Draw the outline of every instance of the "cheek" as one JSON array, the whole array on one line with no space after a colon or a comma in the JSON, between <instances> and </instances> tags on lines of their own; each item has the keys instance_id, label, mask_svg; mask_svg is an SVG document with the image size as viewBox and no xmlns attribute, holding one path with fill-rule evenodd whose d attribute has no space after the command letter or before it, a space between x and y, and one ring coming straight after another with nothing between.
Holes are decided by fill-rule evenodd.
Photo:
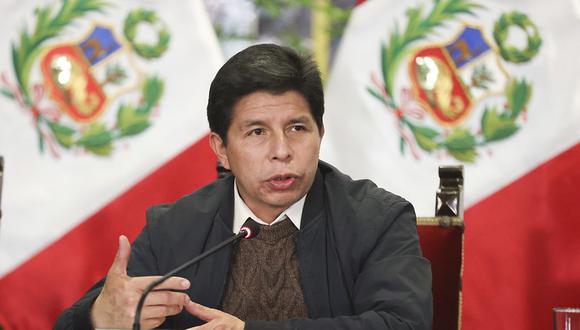
<instances>
[{"instance_id":1,"label":"cheek","mask_svg":"<svg viewBox=\"0 0 580 330\"><path fill-rule=\"evenodd\" d=\"M314 141L313 140L309 146L309 154L310 154L312 159L318 160L319 156L320 148L320 141L318 140Z\"/></svg>"},{"instance_id":2,"label":"cheek","mask_svg":"<svg viewBox=\"0 0 580 330\"><path fill-rule=\"evenodd\" d=\"M314 142L310 142L302 148L300 153L297 153L297 158L298 156L297 162L302 168L305 172L303 172L309 176L314 176L315 172L316 172L319 158L319 145Z\"/></svg>"},{"instance_id":3,"label":"cheek","mask_svg":"<svg viewBox=\"0 0 580 330\"><path fill-rule=\"evenodd\" d=\"M228 156L232 172L233 172L236 177L243 179L247 178L248 179L255 178L260 171L260 163L257 156L253 154L241 151L237 151L239 152L232 153Z\"/></svg>"}]
</instances>

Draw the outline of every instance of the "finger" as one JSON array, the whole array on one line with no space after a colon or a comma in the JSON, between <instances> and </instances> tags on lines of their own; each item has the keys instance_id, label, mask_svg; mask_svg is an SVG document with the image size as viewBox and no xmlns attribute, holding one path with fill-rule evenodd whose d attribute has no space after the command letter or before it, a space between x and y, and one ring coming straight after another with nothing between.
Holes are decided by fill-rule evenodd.
<instances>
[{"instance_id":1,"label":"finger","mask_svg":"<svg viewBox=\"0 0 580 330\"><path fill-rule=\"evenodd\" d=\"M189 288L190 284L189 280L181 277L170 277L165 281L154 288L154 290L183 290ZM154 281L162 277L160 276L143 276L141 277L133 277L131 280L131 284L137 289L143 290Z\"/></svg>"},{"instance_id":2,"label":"finger","mask_svg":"<svg viewBox=\"0 0 580 330\"><path fill-rule=\"evenodd\" d=\"M195 303L191 301L185 305L186 310L191 314L195 316L204 321L208 322L218 317L223 313L223 312Z\"/></svg>"},{"instance_id":3,"label":"finger","mask_svg":"<svg viewBox=\"0 0 580 330\"><path fill-rule=\"evenodd\" d=\"M209 330L213 329L213 325L209 323L207 323L202 325L193 327L186 329L187 330Z\"/></svg>"},{"instance_id":4,"label":"finger","mask_svg":"<svg viewBox=\"0 0 580 330\"><path fill-rule=\"evenodd\" d=\"M126 271L128 263L130 252L130 244L126 236L122 235L119 238L119 244L116 256L109 270L109 274L127 275Z\"/></svg>"},{"instance_id":5,"label":"finger","mask_svg":"<svg viewBox=\"0 0 580 330\"><path fill-rule=\"evenodd\" d=\"M142 329L153 329L159 327L165 320L165 318L152 318L150 319L141 319L141 320L140 324Z\"/></svg>"},{"instance_id":6,"label":"finger","mask_svg":"<svg viewBox=\"0 0 580 330\"><path fill-rule=\"evenodd\" d=\"M219 329L223 329L221 328L217 328L213 321L211 322L205 323L205 324L193 327L186 329L187 330L208 330Z\"/></svg>"},{"instance_id":7,"label":"finger","mask_svg":"<svg viewBox=\"0 0 580 330\"><path fill-rule=\"evenodd\" d=\"M165 317L179 314L183 309L183 305L160 305L158 306L146 306L142 311L141 320L148 319L152 319L165 318Z\"/></svg>"},{"instance_id":8,"label":"finger","mask_svg":"<svg viewBox=\"0 0 580 330\"><path fill-rule=\"evenodd\" d=\"M245 325L244 323L240 321L242 323L237 323L221 322L224 320L217 320L217 319L199 326L189 328L186 330L204 330L225 329L241 329L243 330Z\"/></svg>"},{"instance_id":9,"label":"finger","mask_svg":"<svg viewBox=\"0 0 580 330\"><path fill-rule=\"evenodd\" d=\"M147 297L145 301L145 306L162 305L178 305L183 306L189 302L189 296L185 293L166 291L155 291L150 293Z\"/></svg>"}]
</instances>

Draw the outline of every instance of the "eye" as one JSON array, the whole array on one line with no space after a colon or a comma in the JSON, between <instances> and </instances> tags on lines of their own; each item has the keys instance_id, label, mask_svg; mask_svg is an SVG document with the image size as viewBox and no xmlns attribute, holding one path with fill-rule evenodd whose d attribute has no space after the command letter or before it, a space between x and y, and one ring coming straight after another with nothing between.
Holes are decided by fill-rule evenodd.
<instances>
[{"instance_id":1,"label":"eye","mask_svg":"<svg viewBox=\"0 0 580 330\"><path fill-rule=\"evenodd\" d=\"M258 136L263 134L264 133L264 129L260 128L255 128L250 131L249 135L258 135Z\"/></svg>"},{"instance_id":2,"label":"eye","mask_svg":"<svg viewBox=\"0 0 580 330\"><path fill-rule=\"evenodd\" d=\"M306 127L305 126L300 124L295 124L297 125L293 125L291 128L292 131L305 131L306 129Z\"/></svg>"}]
</instances>

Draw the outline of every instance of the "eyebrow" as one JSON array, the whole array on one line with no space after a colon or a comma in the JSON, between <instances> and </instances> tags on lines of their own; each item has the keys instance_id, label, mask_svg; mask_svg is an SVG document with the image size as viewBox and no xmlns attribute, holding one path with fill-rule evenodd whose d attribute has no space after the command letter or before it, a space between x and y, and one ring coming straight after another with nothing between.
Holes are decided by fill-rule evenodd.
<instances>
[{"instance_id":1,"label":"eyebrow","mask_svg":"<svg viewBox=\"0 0 580 330\"><path fill-rule=\"evenodd\" d=\"M247 120L242 123L242 127L260 126L263 126L265 124L264 121L260 120Z\"/></svg>"},{"instance_id":2,"label":"eyebrow","mask_svg":"<svg viewBox=\"0 0 580 330\"><path fill-rule=\"evenodd\" d=\"M258 126L262 126L266 125L264 120L254 120L250 119L243 122L242 125L244 127ZM301 123L305 123L309 122L309 117L305 115L303 115L298 117L290 119L289 122L291 124Z\"/></svg>"},{"instance_id":3,"label":"eyebrow","mask_svg":"<svg viewBox=\"0 0 580 330\"><path fill-rule=\"evenodd\" d=\"M296 118L291 119L290 122L290 123L294 124L295 123L304 123L308 122L310 118L308 116L304 115L303 115Z\"/></svg>"}]
</instances>

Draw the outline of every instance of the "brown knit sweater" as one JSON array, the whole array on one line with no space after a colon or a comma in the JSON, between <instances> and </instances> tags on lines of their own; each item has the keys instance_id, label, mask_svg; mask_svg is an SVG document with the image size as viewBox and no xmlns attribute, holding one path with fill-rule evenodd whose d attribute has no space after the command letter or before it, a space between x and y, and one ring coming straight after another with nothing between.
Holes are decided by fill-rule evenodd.
<instances>
[{"instance_id":1,"label":"brown knit sweater","mask_svg":"<svg viewBox=\"0 0 580 330\"><path fill-rule=\"evenodd\" d=\"M295 236L298 230L288 218L271 226L261 226L261 230L255 238L248 240L241 240L234 248L230 271L223 304L223 311L235 316L243 320L284 320L292 318L307 317L308 313L299 279L299 271L296 253Z\"/></svg>"}]
</instances>

